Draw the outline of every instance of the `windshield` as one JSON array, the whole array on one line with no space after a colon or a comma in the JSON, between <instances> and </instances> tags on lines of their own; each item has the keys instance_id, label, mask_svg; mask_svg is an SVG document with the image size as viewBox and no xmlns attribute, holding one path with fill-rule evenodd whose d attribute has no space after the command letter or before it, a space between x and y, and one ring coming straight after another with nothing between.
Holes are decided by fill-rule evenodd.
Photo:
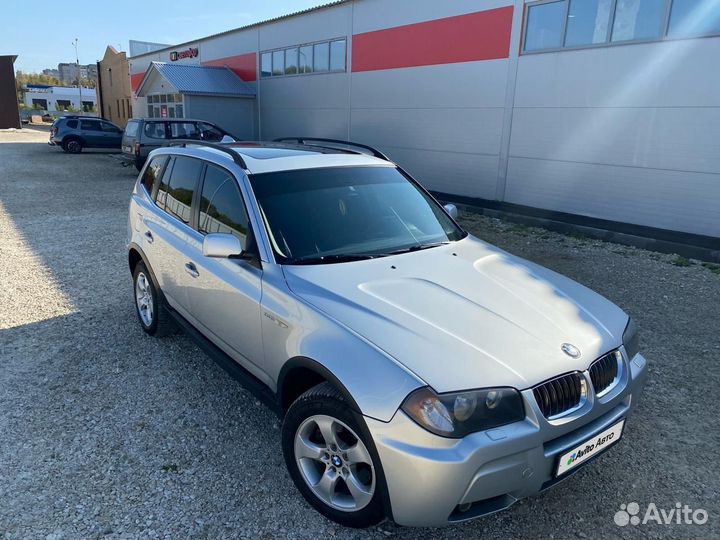
<instances>
[{"instance_id":1,"label":"windshield","mask_svg":"<svg viewBox=\"0 0 720 540\"><path fill-rule=\"evenodd\" d=\"M438 204L395 167L342 167L319 169L310 169L251 175L250 180L263 215L278 263L297 264L339 262L382 256L432 247L463 238L466 234L452 221Z\"/></svg>"}]
</instances>

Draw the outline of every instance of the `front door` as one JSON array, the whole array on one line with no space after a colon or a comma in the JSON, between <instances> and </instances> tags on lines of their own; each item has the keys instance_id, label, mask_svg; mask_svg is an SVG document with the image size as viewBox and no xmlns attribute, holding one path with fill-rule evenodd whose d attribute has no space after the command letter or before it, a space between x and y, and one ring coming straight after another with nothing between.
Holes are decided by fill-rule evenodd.
<instances>
[{"instance_id":1,"label":"front door","mask_svg":"<svg viewBox=\"0 0 720 540\"><path fill-rule=\"evenodd\" d=\"M262 370L263 356L262 351L260 302L262 293L262 270L259 264L252 260L225 258L210 258L202 255L202 240L207 233L228 233L237 236L246 250L253 252L253 245L248 245L249 231L248 217L237 180L232 173L218 166L207 164L200 196L197 229L188 239L187 248L188 260L197 274L188 290L191 311L194 322L206 336L256 375Z\"/></svg>"}]
</instances>

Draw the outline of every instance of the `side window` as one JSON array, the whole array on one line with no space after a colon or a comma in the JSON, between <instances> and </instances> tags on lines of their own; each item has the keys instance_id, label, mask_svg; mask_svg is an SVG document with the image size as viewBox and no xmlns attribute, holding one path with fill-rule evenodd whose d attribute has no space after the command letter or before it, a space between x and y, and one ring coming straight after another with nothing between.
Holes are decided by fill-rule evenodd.
<instances>
[{"instance_id":1,"label":"side window","mask_svg":"<svg viewBox=\"0 0 720 540\"><path fill-rule=\"evenodd\" d=\"M170 133L172 139L198 139L199 137L198 129L195 123L189 122L170 122Z\"/></svg>"},{"instance_id":2,"label":"side window","mask_svg":"<svg viewBox=\"0 0 720 540\"><path fill-rule=\"evenodd\" d=\"M121 132L121 130L112 124L105 122L101 122L101 127L103 131L116 134Z\"/></svg>"},{"instance_id":3,"label":"side window","mask_svg":"<svg viewBox=\"0 0 720 540\"><path fill-rule=\"evenodd\" d=\"M174 157L170 157L167 165L162 176L156 197L156 201L157 206L164 210L165 209L168 189L170 176L174 165L175 159Z\"/></svg>"},{"instance_id":4,"label":"side window","mask_svg":"<svg viewBox=\"0 0 720 540\"><path fill-rule=\"evenodd\" d=\"M198 229L202 234L213 233L230 233L239 238L244 249L247 249L248 218L240 192L235 179L230 173L216 166L208 165L206 172L201 195Z\"/></svg>"},{"instance_id":5,"label":"side window","mask_svg":"<svg viewBox=\"0 0 720 540\"><path fill-rule=\"evenodd\" d=\"M223 137L223 133L215 126L211 124L202 122L198 124L198 128L200 133L200 138L207 141L215 142L220 141Z\"/></svg>"},{"instance_id":6,"label":"side window","mask_svg":"<svg viewBox=\"0 0 720 540\"><path fill-rule=\"evenodd\" d=\"M68 120L66 124L68 128L75 129L77 129L78 125L78 121L76 120Z\"/></svg>"},{"instance_id":7,"label":"side window","mask_svg":"<svg viewBox=\"0 0 720 540\"><path fill-rule=\"evenodd\" d=\"M81 129L85 130L100 131L102 130L98 121L81 120L80 125L81 123Z\"/></svg>"},{"instance_id":8,"label":"side window","mask_svg":"<svg viewBox=\"0 0 720 540\"><path fill-rule=\"evenodd\" d=\"M167 160L167 156L160 156L154 158L147 167L143 176L141 183L145 188L148 194L152 195L154 185L159 178L164 165Z\"/></svg>"},{"instance_id":9,"label":"side window","mask_svg":"<svg viewBox=\"0 0 720 540\"><path fill-rule=\"evenodd\" d=\"M191 208L193 196L197 186L203 164L200 160L191 158L178 156L175 160L170 176L165 199L165 211L181 220L185 223L189 223L191 219Z\"/></svg>"},{"instance_id":10,"label":"side window","mask_svg":"<svg viewBox=\"0 0 720 540\"><path fill-rule=\"evenodd\" d=\"M145 124L144 130L144 134L148 137L158 139L166 139L166 127L164 122L149 122Z\"/></svg>"}]
</instances>

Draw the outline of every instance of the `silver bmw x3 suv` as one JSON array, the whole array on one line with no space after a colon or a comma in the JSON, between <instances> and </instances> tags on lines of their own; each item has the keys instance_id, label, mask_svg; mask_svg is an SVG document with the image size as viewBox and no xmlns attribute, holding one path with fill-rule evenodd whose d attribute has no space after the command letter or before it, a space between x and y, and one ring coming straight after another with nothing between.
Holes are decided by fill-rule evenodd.
<instances>
[{"instance_id":1,"label":"silver bmw x3 suv","mask_svg":"<svg viewBox=\"0 0 720 540\"><path fill-rule=\"evenodd\" d=\"M139 323L147 334L159 336L180 327L196 339L208 353L283 417L282 448L290 475L306 500L326 517L348 526L369 526L389 517L400 525L441 526L502 510L521 498L544 490L564 479L621 439L627 417L637 402L647 371L635 324L620 308L578 283L471 236L455 222L456 208L440 204L402 169L371 147L341 141L301 138L267 143L206 144L194 141L153 151L133 190L129 211L128 254Z\"/></svg>"}]
</instances>

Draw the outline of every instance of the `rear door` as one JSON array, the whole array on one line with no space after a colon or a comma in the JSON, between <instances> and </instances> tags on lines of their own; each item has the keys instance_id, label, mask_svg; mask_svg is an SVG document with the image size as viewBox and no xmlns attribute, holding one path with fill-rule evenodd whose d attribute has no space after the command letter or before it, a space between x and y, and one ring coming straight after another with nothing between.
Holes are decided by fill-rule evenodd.
<instances>
[{"instance_id":1,"label":"rear door","mask_svg":"<svg viewBox=\"0 0 720 540\"><path fill-rule=\"evenodd\" d=\"M140 155L141 159L145 159L149 153L149 152L166 144L168 137L168 129L167 122L163 121L155 121L145 120L140 137L141 146L140 151Z\"/></svg>"},{"instance_id":2,"label":"rear door","mask_svg":"<svg viewBox=\"0 0 720 540\"><path fill-rule=\"evenodd\" d=\"M92 119L81 119L80 122L81 135L85 141L85 145L89 147L104 147L104 135L99 121Z\"/></svg>"},{"instance_id":3,"label":"rear door","mask_svg":"<svg viewBox=\"0 0 720 540\"><path fill-rule=\"evenodd\" d=\"M258 256L252 259L214 258L202 256L202 242L207 233L229 233L239 238L244 250L249 253L256 253L245 204L236 178L230 171L214 164L207 164L199 198L199 212L196 229L189 235L186 249L187 261L195 271L192 284L188 289L190 305L195 325L208 337L247 368L256 373L263 370L260 303L262 294L262 269Z\"/></svg>"},{"instance_id":4,"label":"rear door","mask_svg":"<svg viewBox=\"0 0 720 540\"><path fill-rule=\"evenodd\" d=\"M188 298L187 287L193 284L192 279L186 267L187 257L184 252L189 235L193 232L192 201L200 179L204 166L201 160L185 156L173 156L165 169L156 193L155 204L158 210L145 217L144 222L146 229L143 233L150 243L153 254L150 262L161 289L172 307L188 318Z\"/></svg>"},{"instance_id":5,"label":"rear door","mask_svg":"<svg viewBox=\"0 0 720 540\"><path fill-rule=\"evenodd\" d=\"M134 120L130 120L126 126L122 138L121 147L123 155L134 157L135 146L141 122Z\"/></svg>"}]
</instances>

